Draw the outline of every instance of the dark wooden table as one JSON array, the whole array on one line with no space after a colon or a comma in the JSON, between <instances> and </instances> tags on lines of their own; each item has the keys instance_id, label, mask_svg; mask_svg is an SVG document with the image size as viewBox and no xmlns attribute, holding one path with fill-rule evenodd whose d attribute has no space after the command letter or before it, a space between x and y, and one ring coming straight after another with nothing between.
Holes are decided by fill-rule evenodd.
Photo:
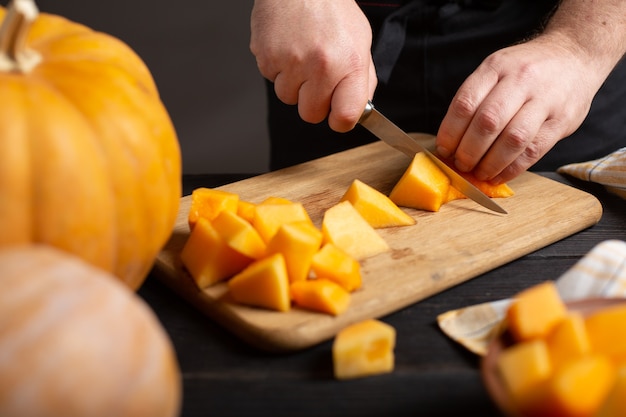
<instances>
[{"instance_id":1,"label":"dark wooden table","mask_svg":"<svg viewBox=\"0 0 626 417\"><path fill-rule=\"evenodd\" d=\"M601 221L592 227L450 289L382 318L397 330L395 371L390 374L348 381L336 381L332 374L331 340L305 350L287 354L273 354L260 351L246 344L193 308L151 275L138 292L155 311L173 341L182 371L184 393L182 417L250 416L297 417L356 416L360 417L443 416L501 416L484 389L479 371L480 359L445 336L436 325L436 316L446 311L483 302L509 297L524 288L547 279L556 279L597 244L608 239L626 239L626 201L606 192L601 186L571 179L552 173L541 174L592 193L602 201L604 211ZM213 187L231 182L246 176L215 175L188 178L184 179L184 195L199 186Z\"/></svg>"}]
</instances>

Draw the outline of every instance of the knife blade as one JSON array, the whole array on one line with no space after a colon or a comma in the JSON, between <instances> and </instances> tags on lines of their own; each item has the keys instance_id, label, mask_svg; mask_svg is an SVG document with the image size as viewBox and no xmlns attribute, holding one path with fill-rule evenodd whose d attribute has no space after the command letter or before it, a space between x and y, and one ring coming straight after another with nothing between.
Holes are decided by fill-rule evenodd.
<instances>
[{"instance_id":1,"label":"knife blade","mask_svg":"<svg viewBox=\"0 0 626 417\"><path fill-rule=\"evenodd\" d=\"M360 118L359 123L360 124L384 142L412 158L418 152L423 152L447 175L450 180L452 186L469 198L484 207L498 213L507 214L506 210L451 168L427 149L418 143L405 132L389 120L376 109L371 101L368 101L363 113Z\"/></svg>"}]
</instances>

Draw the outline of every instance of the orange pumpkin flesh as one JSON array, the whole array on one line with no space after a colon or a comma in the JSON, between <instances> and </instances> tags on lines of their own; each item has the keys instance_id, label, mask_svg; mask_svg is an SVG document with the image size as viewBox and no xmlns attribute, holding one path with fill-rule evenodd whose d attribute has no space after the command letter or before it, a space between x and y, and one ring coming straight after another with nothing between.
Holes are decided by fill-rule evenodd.
<instances>
[{"instance_id":1,"label":"orange pumpkin flesh","mask_svg":"<svg viewBox=\"0 0 626 417\"><path fill-rule=\"evenodd\" d=\"M29 32L28 16L18 24L12 24L6 19L0 34L0 102L7 105L0 106L0 228L0 247L32 242L46 243L75 254L92 264L111 272L133 289L137 289L146 277L158 252L170 236L178 209L181 187L181 159L177 136L168 114L161 101L150 73L139 57L120 40L57 16L42 13L37 16ZM0 18L22 14L7 11L0 7Z\"/></svg>"}]
</instances>

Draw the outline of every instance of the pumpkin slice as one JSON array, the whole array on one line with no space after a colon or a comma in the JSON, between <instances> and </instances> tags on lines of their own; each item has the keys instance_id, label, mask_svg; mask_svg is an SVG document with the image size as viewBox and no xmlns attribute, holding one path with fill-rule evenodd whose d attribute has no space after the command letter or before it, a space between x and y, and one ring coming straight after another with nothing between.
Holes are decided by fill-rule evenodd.
<instances>
[{"instance_id":1,"label":"pumpkin slice","mask_svg":"<svg viewBox=\"0 0 626 417\"><path fill-rule=\"evenodd\" d=\"M277 203L264 203L257 205L252 224L267 244L278 230L282 224L298 221L305 221L313 224L307 212L301 203L281 202Z\"/></svg>"},{"instance_id":2,"label":"pumpkin slice","mask_svg":"<svg viewBox=\"0 0 626 417\"><path fill-rule=\"evenodd\" d=\"M267 255L281 252L284 256L290 282L305 280L309 274L312 259L319 249L322 241L322 232L307 220L282 224L278 230L267 245Z\"/></svg>"},{"instance_id":3,"label":"pumpkin slice","mask_svg":"<svg viewBox=\"0 0 626 417\"><path fill-rule=\"evenodd\" d=\"M264 256L266 252L266 244L253 226L234 212L226 210L224 210L211 222L215 229L226 242L226 244L238 252L252 259L258 259Z\"/></svg>"},{"instance_id":4,"label":"pumpkin slice","mask_svg":"<svg viewBox=\"0 0 626 417\"><path fill-rule=\"evenodd\" d=\"M256 261L237 274L228 281L228 285L230 293L235 301L251 306L260 307L283 312L290 310L291 303L288 276L285 261L282 254L277 253Z\"/></svg>"},{"instance_id":5,"label":"pumpkin slice","mask_svg":"<svg viewBox=\"0 0 626 417\"><path fill-rule=\"evenodd\" d=\"M206 218L199 218L189 236L180 254L181 261L199 287L204 288L229 278L250 264L253 259L233 249Z\"/></svg>"},{"instance_id":6,"label":"pumpkin slice","mask_svg":"<svg viewBox=\"0 0 626 417\"><path fill-rule=\"evenodd\" d=\"M333 315L338 315L344 312L348 307L350 302L350 293L333 281L326 279L309 279L307 280L293 282L290 286L290 291L291 297L295 304L304 308Z\"/></svg>"},{"instance_id":7,"label":"pumpkin slice","mask_svg":"<svg viewBox=\"0 0 626 417\"><path fill-rule=\"evenodd\" d=\"M236 213L242 218L251 223L253 222L254 215L256 208L256 204L251 202L239 199Z\"/></svg>"},{"instance_id":8,"label":"pumpkin slice","mask_svg":"<svg viewBox=\"0 0 626 417\"><path fill-rule=\"evenodd\" d=\"M212 221L221 211L225 210L237 213L239 198L237 194L221 190L201 187L192 191L191 202L188 218L188 224L192 230L200 217Z\"/></svg>"},{"instance_id":9,"label":"pumpkin slice","mask_svg":"<svg viewBox=\"0 0 626 417\"><path fill-rule=\"evenodd\" d=\"M341 330L335 338L332 348L334 374L337 379L350 379L386 373L393 371L395 362L394 353L396 334L394 327L375 319L369 319L351 325Z\"/></svg>"},{"instance_id":10,"label":"pumpkin slice","mask_svg":"<svg viewBox=\"0 0 626 417\"><path fill-rule=\"evenodd\" d=\"M340 285L348 292L352 292L361 287L362 283L362 279L359 262L355 259L331 243L326 243L312 258L311 268L317 278L322 278L329 279Z\"/></svg>"},{"instance_id":11,"label":"pumpkin slice","mask_svg":"<svg viewBox=\"0 0 626 417\"><path fill-rule=\"evenodd\" d=\"M389 195L389 197L397 206L408 207L435 212L439 211L441 206L447 201L450 186L450 182L448 178L427 155L422 152L417 152L410 164L400 179L396 184Z\"/></svg>"},{"instance_id":12,"label":"pumpkin slice","mask_svg":"<svg viewBox=\"0 0 626 417\"><path fill-rule=\"evenodd\" d=\"M372 187L357 179L355 179L342 197L340 201L349 201L354 207L372 227L379 228L414 225L416 220L400 209L389 197Z\"/></svg>"},{"instance_id":13,"label":"pumpkin slice","mask_svg":"<svg viewBox=\"0 0 626 417\"><path fill-rule=\"evenodd\" d=\"M359 213L352 205L349 201L343 201L331 207L325 211L322 222L323 244L332 243L352 257L358 260L373 256L389 251L390 247L386 242L377 232Z\"/></svg>"}]
</instances>

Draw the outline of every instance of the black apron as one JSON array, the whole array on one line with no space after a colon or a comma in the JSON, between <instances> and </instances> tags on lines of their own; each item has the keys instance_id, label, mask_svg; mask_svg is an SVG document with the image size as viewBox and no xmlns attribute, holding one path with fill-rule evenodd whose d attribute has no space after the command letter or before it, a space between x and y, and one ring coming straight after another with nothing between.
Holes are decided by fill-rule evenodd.
<instances>
[{"instance_id":1,"label":"black apron","mask_svg":"<svg viewBox=\"0 0 626 417\"><path fill-rule=\"evenodd\" d=\"M553 0L398 0L394 1L358 1L370 21L374 35L373 54L379 82L374 98L375 106L406 131L436 133L454 95L462 83L490 53L529 37L540 29L558 2ZM622 63L613 72L594 100L590 113L581 127L570 137L561 141L541 160L533 166L532 170L551 171L564 164L598 158L626 145L626 108L623 104L626 97L626 64ZM329 128L327 122L310 124L300 119L296 107L283 104L275 96L272 83L267 82L268 104L268 124L270 139L270 168L274 170L378 140L360 126L347 133L336 133Z\"/></svg>"}]
</instances>

